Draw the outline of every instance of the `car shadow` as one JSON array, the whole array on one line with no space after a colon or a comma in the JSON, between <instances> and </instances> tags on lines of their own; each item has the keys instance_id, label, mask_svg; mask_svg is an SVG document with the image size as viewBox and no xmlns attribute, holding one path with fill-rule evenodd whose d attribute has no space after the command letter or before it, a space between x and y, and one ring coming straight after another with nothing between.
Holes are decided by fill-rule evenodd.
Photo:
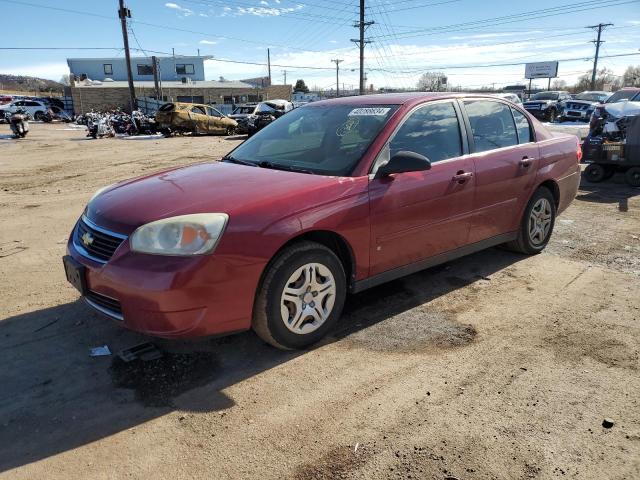
<instances>
[{"instance_id":1,"label":"car shadow","mask_svg":"<svg viewBox=\"0 0 640 480\"><path fill-rule=\"evenodd\" d=\"M228 387L304 354L305 351L280 351L265 344L251 332L225 337L186 341L164 341L150 338L127 330L93 312L82 300L11 317L0 321L0 446L0 472L55 455L137 426L174 411L210 412L231 408L236 402L223 392ZM366 334L365 329L418 306L423 306L443 295L481 280L486 282L492 274L527 257L500 249L490 249L438 267L432 268L349 297L342 320L332 335L315 348L340 340L354 333ZM126 364L116 356L89 357L89 348L107 344L113 353L151 339L164 354L162 358L146 362L139 360Z\"/></svg>"},{"instance_id":2,"label":"car shadow","mask_svg":"<svg viewBox=\"0 0 640 480\"><path fill-rule=\"evenodd\" d=\"M576 200L597 203L617 203L619 211L624 212L628 211L628 200L633 197L640 195L640 188L630 186L626 182L623 173L618 172L612 177L602 182L596 183L592 183L586 180L583 172L579 191Z\"/></svg>"}]
</instances>

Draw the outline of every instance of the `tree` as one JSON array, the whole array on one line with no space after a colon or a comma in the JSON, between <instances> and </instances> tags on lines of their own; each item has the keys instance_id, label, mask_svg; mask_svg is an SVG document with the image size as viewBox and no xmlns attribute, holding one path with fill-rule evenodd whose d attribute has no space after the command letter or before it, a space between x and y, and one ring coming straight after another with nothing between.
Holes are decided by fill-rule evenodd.
<instances>
[{"instance_id":1,"label":"tree","mask_svg":"<svg viewBox=\"0 0 640 480\"><path fill-rule=\"evenodd\" d=\"M69 86L70 84L70 75L68 74L64 74L61 78L59 83L64 84L62 85Z\"/></svg>"},{"instance_id":2,"label":"tree","mask_svg":"<svg viewBox=\"0 0 640 480\"><path fill-rule=\"evenodd\" d=\"M611 69L603 68L596 71L596 75L595 90L598 91L605 90L605 86L608 86L612 90L617 90L620 86L620 79L612 73ZM592 89L591 82L591 73L584 73L578 80L574 88L578 92Z\"/></svg>"},{"instance_id":3,"label":"tree","mask_svg":"<svg viewBox=\"0 0 640 480\"><path fill-rule=\"evenodd\" d=\"M303 79L298 79L294 87L294 92L296 92L309 93L309 89L306 85Z\"/></svg>"},{"instance_id":4,"label":"tree","mask_svg":"<svg viewBox=\"0 0 640 480\"><path fill-rule=\"evenodd\" d=\"M417 89L421 91L440 91L442 87L446 87L447 81L446 75L442 72L425 72L420 78L417 83Z\"/></svg>"},{"instance_id":5,"label":"tree","mask_svg":"<svg viewBox=\"0 0 640 480\"><path fill-rule=\"evenodd\" d=\"M635 86L640 85L640 66L629 66L623 75L622 82L623 86Z\"/></svg>"},{"instance_id":6,"label":"tree","mask_svg":"<svg viewBox=\"0 0 640 480\"><path fill-rule=\"evenodd\" d=\"M555 79L552 83L551 87L553 91L554 90L565 90L567 87L567 82L563 80L559 79Z\"/></svg>"}]
</instances>

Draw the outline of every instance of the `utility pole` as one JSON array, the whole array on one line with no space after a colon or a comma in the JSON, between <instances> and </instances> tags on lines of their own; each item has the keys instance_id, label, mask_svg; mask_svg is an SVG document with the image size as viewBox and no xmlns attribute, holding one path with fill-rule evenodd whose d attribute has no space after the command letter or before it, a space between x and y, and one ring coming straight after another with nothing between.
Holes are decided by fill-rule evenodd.
<instances>
[{"instance_id":1,"label":"utility pole","mask_svg":"<svg viewBox=\"0 0 640 480\"><path fill-rule=\"evenodd\" d=\"M609 26L613 26L612 23L605 24L599 23L601 24L585 27L592 29L597 29L597 40L592 41L591 43L595 43L596 47L592 76L591 83L591 89L594 90L596 89L596 85L597 65L598 64L600 45L605 42L601 40L601 36L603 29Z\"/></svg>"},{"instance_id":2,"label":"utility pole","mask_svg":"<svg viewBox=\"0 0 640 480\"><path fill-rule=\"evenodd\" d=\"M271 85L271 71L270 54L270 50L268 47L267 51L268 67L268 73L269 85Z\"/></svg>"},{"instance_id":3,"label":"utility pole","mask_svg":"<svg viewBox=\"0 0 640 480\"><path fill-rule=\"evenodd\" d=\"M339 64L345 60L339 59L330 60L336 64L336 97L339 97Z\"/></svg>"},{"instance_id":4,"label":"utility pole","mask_svg":"<svg viewBox=\"0 0 640 480\"><path fill-rule=\"evenodd\" d=\"M127 25L127 18L131 18L131 11L124 4L124 0L119 0L119 8L118 13L121 23L123 38L127 71L130 102L131 113L136 109L136 97L131 66L131 61L129 47Z\"/></svg>"},{"instance_id":5,"label":"utility pole","mask_svg":"<svg viewBox=\"0 0 640 480\"><path fill-rule=\"evenodd\" d=\"M157 100L161 100L162 98L161 96L159 83L158 66L157 58L156 56L152 56L152 68L153 72L154 82L155 95Z\"/></svg>"},{"instance_id":6,"label":"utility pole","mask_svg":"<svg viewBox=\"0 0 640 480\"><path fill-rule=\"evenodd\" d=\"M287 83L286 76L287 78L287 70L282 70L282 72L284 76L284 85L288 84Z\"/></svg>"},{"instance_id":7,"label":"utility pole","mask_svg":"<svg viewBox=\"0 0 640 480\"><path fill-rule=\"evenodd\" d=\"M359 28L359 39L351 39L351 41L358 45L360 53L360 70L359 93L362 96L365 92L364 57L364 53L365 45L372 42L369 40L365 39L364 35L367 27L375 23L374 21L369 21L365 22L365 0L360 0L359 21L354 24L354 28Z\"/></svg>"}]
</instances>

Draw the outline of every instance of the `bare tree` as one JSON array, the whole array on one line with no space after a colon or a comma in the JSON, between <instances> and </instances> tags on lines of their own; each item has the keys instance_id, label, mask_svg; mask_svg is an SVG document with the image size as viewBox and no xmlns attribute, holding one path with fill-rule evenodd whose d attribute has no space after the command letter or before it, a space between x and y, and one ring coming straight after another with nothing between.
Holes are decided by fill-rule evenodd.
<instances>
[{"instance_id":1,"label":"bare tree","mask_svg":"<svg viewBox=\"0 0 640 480\"><path fill-rule=\"evenodd\" d=\"M65 86L69 86L70 84L70 75L68 74L64 74L60 79L59 83L63 84Z\"/></svg>"},{"instance_id":2,"label":"bare tree","mask_svg":"<svg viewBox=\"0 0 640 480\"><path fill-rule=\"evenodd\" d=\"M565 90L567 87L567 82L564 80L559 79L555 79L552 83L551 87L553 91L554 90Z\"/></svg>"},{"instance_id":3,"label":"bare tree","mask_svg":"<svg viewBox=\"0 0 640 480\"><path fill-rule=\"evenodd\" d=\"M417 83L417 89L421 91L439 91L445 87L447 83L447 79L446 75L442 72L425 72L420 78Z\"/></svg>"},{"instance_id":4,"label":"bare tree","mask_svg":"<svg viewBox=\"0 0 640 480\"><path fill-rule=\"evenodd\" d=\"M640 66L629 66L625 72L623 76L622 82L623 86L635 86L640 85Z\"/></svg>"},{"instance_id":5,"label":"bare tree","mask_svg":"<svg viewBox=\"0 0 640 480\"><path fill-rule=\"evenodd\" d=\"M611 70L606 68L602 68L597 71L596 78L595 90L600 91L608 87L612 90L616 90L620 88L621 82L619 77L615 76ZM578 92L592 89L591 88L591 73L586 73L579 78L574 88Z\"/></svg>"}]
</instances>

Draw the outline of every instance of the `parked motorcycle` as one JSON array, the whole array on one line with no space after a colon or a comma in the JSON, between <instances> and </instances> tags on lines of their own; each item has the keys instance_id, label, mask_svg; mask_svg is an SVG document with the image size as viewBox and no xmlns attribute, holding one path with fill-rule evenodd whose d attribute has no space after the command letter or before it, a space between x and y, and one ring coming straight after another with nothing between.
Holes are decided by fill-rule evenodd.
<instances>
[{"instance_id":1,"label":"parked motorcycle","mask_svg":"<svg viewBox=\"0 0 640 480\"><path fill-rule=\"evenodd\" d=\"M30 117L25 109L19 108L15 112L11 113L7 113L10 126L15 138L24 138L29 131L29 126L28 121Z\"/></svg>"}]
</instances>

